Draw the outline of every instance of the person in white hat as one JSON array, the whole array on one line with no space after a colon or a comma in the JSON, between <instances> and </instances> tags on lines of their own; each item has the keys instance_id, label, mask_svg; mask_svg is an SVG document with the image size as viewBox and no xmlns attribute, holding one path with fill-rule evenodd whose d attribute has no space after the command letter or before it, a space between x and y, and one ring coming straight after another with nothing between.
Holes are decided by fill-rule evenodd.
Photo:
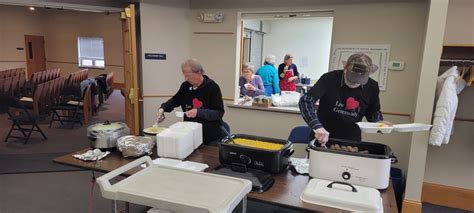
<instances>
[{"instance_id":1,"label":"person in white hat","mask_svg":"<svg viewBox=\"0 0 474 213\"><path fill-rule=\"evenodd\" d=\"M383 117L380 111L379 90L378 83L368 76L375 72L378 68L372 61L370 57L362 53L357 53L350 56L344 66L344 70L337 70L326 73L319 79L309 92L301 97L299 103L299 107L303 118L308 125L315 132L314 136L321 145L325 144L330 138L346 139L356 141L361 141L361 131L356 123L361 121L364 116L371 122L379 122L383 121ZM316 103L319 99L319 105L317 108ZM390 122L384 122L390 125Z\"/></svg>"}]
</instances>

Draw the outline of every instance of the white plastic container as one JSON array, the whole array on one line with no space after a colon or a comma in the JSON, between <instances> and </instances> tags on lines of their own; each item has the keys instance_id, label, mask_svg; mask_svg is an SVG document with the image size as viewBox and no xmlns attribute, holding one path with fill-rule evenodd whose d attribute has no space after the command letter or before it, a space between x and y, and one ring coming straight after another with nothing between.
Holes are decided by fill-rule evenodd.
<instances>
[{"instance_id":1,"label":"white plastic container","mask_svg":"<svg viewBox=\"0 0 474 213\"><path fill-rule=\"evenodd\" d=\"M393 130L399 132L412 132L425 131L429 131L432 125L419 123L409 123L405 124L399 124L393 125Z\"/></svg>"},{"instance_id":2,"label":"white plastic container","mask_svg":"<svg viewBox=\"0 0 474 213\"><path fill-rule=\"evenodd\" d=\"M189 161L183 161L174 159L164 158L158 158L154 160L153 159L153 163L157 165L166 166L170 167L183 169L188 170L201 172L208 168L208 165L206 164Z\"/></svg>"},{"instance_id":3,"label":"white plastic container","mask_svg":"<svg viewBox=\"0 0 474 213\"><path fill-rule=\"evenodd\" d=\"M159 157L163 157L180 159L184 159L192 153L194 149L193 132L191 129L184 128L182 129L173 129L169 128L157 134L156 139L157 137L157 154Z\"/></svg>"},{"instance_id":4,"label":"white plastic container","mask_svg":"<svg viewBox=\"0 0 474 213\"><path fill-rule=\"evenodd\" d=\"M359 122L358 121L357 126L358 124L362 132L369 133L382 133L387 134L392 132L393 128L392 126L380 126L384 124L373 122Z\"/></svg>"},{"instance_id":5,"label":"white plastic container","mask_svg":"<svg viewBox=\"0 0 474 213\"><path fill-rule=\"evenodd\" d=\"M378 190L371 188L361 186L346 184L348 183L330 181L314 178L309 181L300 198L303 202L326 206L346 210L353 212L372 212L383 213L383 201Z\"/></svg>"},{"instance_id":6,"label":"white plastic container","mask_svg":"<svg viewBox=\"0 0 474 213\"><path fill-rule=\"evenodd\" d=\"M176 122L170 126L170 129L177 130L179 131L183 129L188 129L192 131L193 133L193 137L194 149L197 149L203 142L203 136L202 125L201 123L193 122Z\"/></svg>"}]
</instances>

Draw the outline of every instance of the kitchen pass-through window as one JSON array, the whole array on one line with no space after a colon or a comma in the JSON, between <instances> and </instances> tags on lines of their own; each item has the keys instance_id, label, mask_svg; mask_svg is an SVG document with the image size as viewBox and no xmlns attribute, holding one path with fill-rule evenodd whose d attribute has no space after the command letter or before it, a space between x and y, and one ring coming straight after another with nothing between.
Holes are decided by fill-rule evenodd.
<instances>
[{"instance_id":1,"label":"kitchen pass-through window","mask_svg":"<svg viewBox=\"0 0 474 213\"><path fill-rule=\"evenodd\" d=\"M102 37L78 37L78 61L79 67L96 68L104 68L105 64L104 59L104 42Z\"/></svg>"}]
</instances>

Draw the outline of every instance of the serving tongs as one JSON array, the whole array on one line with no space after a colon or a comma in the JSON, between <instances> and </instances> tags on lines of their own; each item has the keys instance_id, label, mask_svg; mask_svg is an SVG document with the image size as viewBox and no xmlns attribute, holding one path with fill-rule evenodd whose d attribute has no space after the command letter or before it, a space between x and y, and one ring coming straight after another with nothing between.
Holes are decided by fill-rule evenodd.
<instances>
[{"instance_id":1,"label":"serving tongs","mask_svg":"<svg viewBox=\"0 0 474 213\"><path fill-rule=\"evenodd\" d=\"M227 135L225 136L228 136L232 143L235 144L236 144L234 140L233 139L232 135L222 126L221 127L222 131Z\"/></svg>"},{"instance_id":2,"label":"serving tongs","mask_svg":"<svg viewBox=\"0 0 474 213\"><path fill-rule=\"evenodd\" d=\"M159 123L163 122L163 121L165 118L164 112L160 117L156 119L155 124L154 123L152 127L154 128L157 128Z\"/></svg>"}]
</instances>

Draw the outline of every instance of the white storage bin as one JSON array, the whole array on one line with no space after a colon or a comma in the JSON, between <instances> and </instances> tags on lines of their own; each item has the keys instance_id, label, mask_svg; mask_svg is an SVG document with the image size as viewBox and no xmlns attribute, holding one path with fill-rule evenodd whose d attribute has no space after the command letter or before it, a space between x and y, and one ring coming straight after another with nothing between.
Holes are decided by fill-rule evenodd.
<instances>
[{"instance_id":1,"label":"white storage bin","mask_svg":"<svg viewBox=\"0 0 474 213\"><path fill-rule=\"evenodd\" d=\"M160 157L166 157L171 158L184 159L192 153L194 149L193 135L193 131L189 129L173 129L169 128L157 134L157 155Z\"/></svg>"},{"instance_id":2,"label":"white storage bin","mask_svg":"<svg viewBox=\"0 0 474 213\"><path fill-rule=\"evenodd\" d=\"M202 123L192 122L186 121L188 122L177 122L170 126L171 129L177 129L175 130L186 129L191 129L193 132L193 137L194 149L197 149L203 142L203 138Z\"/></svg>"}]
</instances>

